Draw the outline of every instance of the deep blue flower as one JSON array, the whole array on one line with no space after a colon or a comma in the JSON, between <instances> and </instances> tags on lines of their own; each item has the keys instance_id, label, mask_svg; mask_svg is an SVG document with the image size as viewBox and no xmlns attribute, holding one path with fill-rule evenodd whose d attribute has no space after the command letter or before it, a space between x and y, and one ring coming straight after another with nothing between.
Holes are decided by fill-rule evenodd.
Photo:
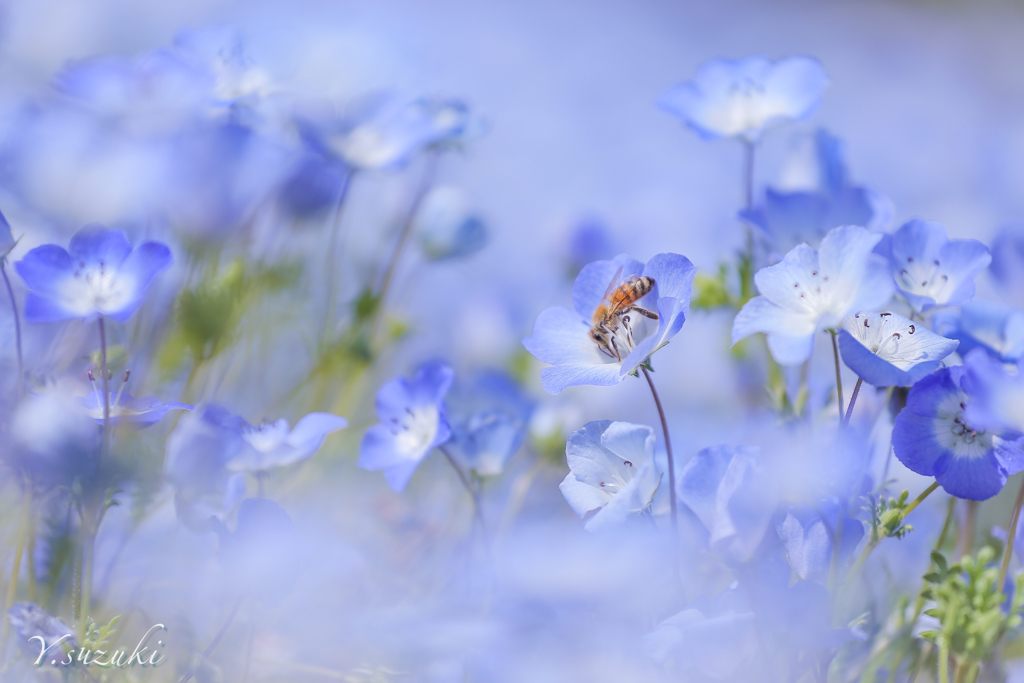
<instances>
[{"instance_id":1,"label":"deep blue flower","mask_svg":"<svg viewBox=\"0 0 1024 683\"><path fill-rule=\"evenodd\" d=\"M532 336L523 340L525 348L539 360L554 366L543 369L541 375L544 388L551 394L557 394L567 387L586 384L608 386L618 383L674 337L684 323L689 310L691 287L696 268L686 257L676 254L657 254L646 265L623 254L610 261L598 261L587 265L576 278L572 294L573 309L559 306L546 309L537 318ZM596 313L611 292L621 284L641 276L654 280L653 290L635 303L659 315L656 323L638 313L628 313L613 317L616 327L608 348L601 348L591 335L592 327L601 319Z\"/></svg>"},{"instance_id":2,"label":"deep blue flower","mask_svg":"<svg viewBox=\"0 0 1024 683\"><path fill-rule=\"evenodd\" d=\"M724 137L738 137L755 143L767 128L788 120L800 120L810 115L820 103L822 93L829 81L820 63L813 58L796 56L773 62L761 56L752 56L740 59L718 59L703 63L693 80L678 84L665 93L658 102L661 108L679 117L705 139Z\"/></svg>"},{"instance_id":3,"label":"deep blue flower","mask_svg":"<svg viewBox=\"0 0 1024 683\"><path fill-rule=\"evenodd\" d=\"M572 433L566 444L566 459L570 470L559 487L568 504L582 518L587 519L585 527L588 531L596 531L624 522L630 515L640 513L649 508L660 485L661 475L656 470L654 456L655 435L650 427L622 422L595 421Z\"/></svg>"},{"instance_id":4,"label":"deep blue flower","mask_svg":"<svg viewBox=\"0 0 1024 683\"><path fill-rule=\"evenodd\" d=\"M230 471L259 472L296 463L311 457L321 446L327 435L347 426L347 419L330 413L315 412L308 414L299 420L293 429L289 430L289 422L284 419L255 426L247 423L241 426L242 447L225 463Z\"/></svg>"},{"instance_id":5,"label":"deep blue flower","mask_svg":"<svg viewBox=\"0 0 1024 683\"><path fill-rule=\"evenodd\" d=\"M768 187L762 202L749 209L741 210L740 216L758 228L770 243L774 261L802 242L816 248L830 229L844 225L859 225L871 229L883 227L889 220L890 208L887 200L869 189L852 185L848 177L842 142L824 129L819 129L814 137L814 159L810 162L811 169L798 171L796 175L807 175L812 177L797 179L802 186L799 190L782 191Z\"/></svg>"},{"instance_id":6,"label":"deep blue flower","mask_svg":"<svg viewBox=\"0 0 1024 683\"><path fill-rule=\"evenodd\" d=\"M446 398L447 417L451 431L451 438L447 446L448 451L469 470L481 476L495 476L501 473L506 463L519 449L525 439L527 426L534 409L534 402L512 378L501 372L487 370L466 381L457 381Z\"/></svg>"},{"instance_id":7,"label":"deep blue flower","mask_svg":"<svg viewBox=\"0 0 1024 683\"><path fill-rule=\"evenodd\" d=\"M941 361L956 350L959 342L937 335L920 323L916 323L896 313L884 312L880 313L858 313L845 319L839 332L839 348L845 364L867 383L877 387L908 386L939 368Z\"/></svg>"},{"instance_id":8,"label":"deep blue flower","mask_svg":"<svg viewBox=\"0 0 1024 683\"><path fill-rule=\"evenodd\" d=\"M991 256L987 247L977 240L967 239L949 240L945 229L940 223L915 219L907 222L892 235L886 235L876 250L890 259L893 278L901 296L919 313L937 306L955 306L965 304L973 298L975 290L974 277L990 263Z\"/></svg>"},{"instance_id":9,"label":"deep blue flower","mask_svg":"<svg viewBox=\"0 0 1024 683\"><path fill-rule=\"evenodd\" d=\"M123 232L91 223L78 231L71 239L68 250L53 244L33 248L14 266L29 289L24 310L26 321L40 323L76 319L92 320L101 316L124 322L140 307L155 275L170 265L171 253L167 246L158 242L145 242L133 250Z\"/></svg>"},{"instance_id":10,"label":"deep blue flower","mask_svg":"<svg viewBox=\"0 0 1024 683\"><path fill-rule=\"evenodd\" d=\"M963 356L977 348L983 348L994 357L1008 363L1014 363L1024 357L1024 311L999 304L983 301L973 301L962 306L959 311L940 311L935 314L933 321L936 331L947 337L960 340L959 354Z\"/></svg>"},{"instance_id":11,"label":"deep blue flower","mask_svg":"<svg viewBox=\"0 0 1024 683\"><path fill-rule=\"evenodd\" d=\"M892 438L895 455L910 470L926 476L933 476L945 491L955 496L972 500L984 500L997 494L1002 488L1008 476L1024 469L1024 439L1013 433L985 431L967 415L967 407L973 400L969 393L970 381L965 381L965 367L958 366L939 370L916 383L909 393L906 406L896 418Z\"/></svg>"},{"instance_id":12,"label":"deep blue flower","mask_svg":"<svg viewBox=\"0 0 1024 683\"><path fill-rule=\"evenodd\" d=\"M678 499L688 507L709 532L708 547L716 554L731 561L741 562L750 558L760 545L770 524L776 505L776 491L766 480L766 473L759 460L759 448L743 446L737 447L719 446L702 450L682 468L677 481Z\"/></svg>"},{"instance_id":13,"label":"deep blue flower","mask_svg":"<svg viewBox=\"0 0 1024 683\"><path fill-rule=\"evenodd\" d=\"M782 262L759 270L753 278L761 295L748 301L736 316L732 330L733 344L754 333L765 333L772 356L782 365L797 365L810 358L817 331L838 327L845 317L861 310L877 310L891 299L893 288L886 262L872 251L882 236L857 226L845 226L833 229L826 235L817 251L805 244L799 245L787 254Z\"/></svg>"},{"instance_id":14,"label":"deep blue flower","mask_svg":"<svg viewBox=\"0 0 1024 683\"><path fill-rule=\"evenodd\" d=\"M367 430L360 444L357 466L369 470L383 470L390 489L399 492L403 490L420 462L436 447L449 440L451 432L446 416L444 398L453 381L454 371L446 364L434 361L422 365L411 378L398 377L383 384L378 391L375 404L378 423Z\"/></svg>"},{"instance_id":15,"label":"deep blue flower","mask_svg":"<svg viewBox=\"0 0 1024 683\"><path fill-rule=\"evenodd\" d=\"M240 473L233 474L227 470L227 462L245 446L242 436L245 421L222 406L208 403L199 405L183 416L168 439L164 467L165 478L175 487L175 506L179 519L188 527L198 531L211 530L210 520L223 518L244 496L244 475Z\"/></svg>"},{"instance_id":16,"label":"deep blue flower","mask_svg":"<svg viewBox=\"0 0 1024 683\"><path fill-rule=\"evenodd\" d=\"M865 534L863 523L846 515L836 499L826 499L813 506L789 509L785 517L776 522L776 530L785 545L788 558L794 572L804 579L826 581L829 573L833 555L834 539L839 538L840 548L838 557L839 567L844 566Z\"/></svg>"},{"instance_id":17,"label":"deep blue flower","mask_svg":"<svg viewBox=\"0 0 1024 683\"><path fill-rule=\"evenodd\" d=\"M483 249L488 243L488 232L482 217L472 208L467 193L459 188L443 186L434 188L428 193L419 207L415 220L414 229L425 256L432 261L467 257Z\"/></svg>"}]
</instances>

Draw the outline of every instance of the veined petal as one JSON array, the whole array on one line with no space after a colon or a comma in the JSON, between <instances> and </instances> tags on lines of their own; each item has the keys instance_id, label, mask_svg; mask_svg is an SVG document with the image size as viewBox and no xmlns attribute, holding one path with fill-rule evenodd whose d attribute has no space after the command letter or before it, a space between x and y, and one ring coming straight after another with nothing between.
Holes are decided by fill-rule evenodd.
<instances>
[{"instance_id":1,"label":"veined petal","mask_svg":"<svg viewBox=\"0 0 1024 683\"><path fill-rule=\"evenodd\" d=\"M621 382L623 377L620 373L620 366L617 362L607 364L566 364L543 368L541 372L542 385L549 394L556 395L566 388L573 386L587 385L602 386L612 386Z\"/></svg>"},{"instance_id":2,"label":"veined petal","mask_svg":"<svg viewBox=\"0 0 1024 683\"><path fill-rule=\"evenodd\" d=\"M43 297L30 292L26 296L23 314L27 322L36 323L45 323L69 320L79 317L78 312L69 310L62 306L57 300Z\"/></svg>"},{"instance_id":3,"label":"veined petal","mask_svg":"<svg viewBox=\"0 0 1024 683\"><path fill-rule=\"evenodd\" d=\"M81 229L71 238L68 251L73 259L87 264L102 263L117 270L133 250L130 243L122 231L109 229L102 225L96 223L87 225Z\"/></svg>"},{"instance_id":4,"label":"veined petal","mask_svg":"<svg viewBox=\"0 0 1024 683\"><path fill-rule=\"evenodd\" d=\"M618 276L615 285L643 274L644 264L623 254L610 261L597 261L589 264L582 269L574 282L572 298L573 307L582 321L590 321L595 311L604 299L605 295L613 284L612 280Z\"/></svg>"},{"instance_id":5,"label":"veined petal","mask_svg":"<svg viewBox=\"0 0 1024 683\"><path fill-rule=\"evenodd\" d=\"M563 307L551 307L541 312L535 322L533 335L523 340L524 347L540 361L554 365L570 364L583 365L601 365L612 360L602 354L595 342L589 336L590 326L579 317L573 310Z\"/></svg>"},{"instance_id":6,"label":"veined petal","mask_svg":"<svg viewBox=\"0 0 1024 683\"><path fill-rule=\"evenodd\" d=\"M894 452L898 459L910 470L926 476L936 476L937 464L942 460L952 457L952 453L940 446L935 437L935 418L918 414L905 408L897 415L894 425L892 439Z\"/></svg>"},{"instance_id":7,"label":"veined petal","mask_svg":"<svg viewBox=\"0 0 1024 683\"><path fill-rule=\"evenodd\" d=\"M658 299L669 297L674 299L678 302L679 310L685 314L689 311L692 282L697 270L696 266L686 257L678 254L670 253L660 253L651 258L643 269L643 275L653 278L655 282L655 294Z\"/></svg>"},{"instance_id":8,"label":"veined petal","mask_svg":"<svg viewBox=\"0 0 1024 683\"><path fill-rule=\"evenodd\" d=\"M742 339L756 333L777 334L795 336L805 336L814 333L816 320L812 315L783 308L760 295L749 300L737 314L732 327L732 344L736 343Z\"/></svg>"},{"instance_id":9,"label":"veined petal","mask_svg":"<svg viewBox=\"0 0 1024 683\"><path fill-rule=\"evenodd\" d=\"M657 473L652 463L648 463L639 469L633 478L600 510L585 524L585 529L590 532L597 532L624 522L630 515L639 513L649 507L660 485L661 475Z\"/></svg>"},{"instance_id":10,"label":"veined petal","mask_svg":"<svg viewBox=\"0 0 1024 683\"><path fill-rule=\"evenodd\" d=\"M608 493L591 485L579 481L571 471L566 476L558 487L566 501L576 514L581 518L592 512L601 508L606 505L612 500L612 496Z\"/></svg>"},{"instance_id":11,"label":"veined petal","mask_svg":"<svg viewBox=\"0 0 1024 683\"><path fill-rule=\"evenodd\" d=\"M896 288L890 270L888 261L877 254L872 254L868 256L862 276L856 285L855 295L850 306L843 314L847 315L853 311L876 311L884 308L890 303Z\"/></svg>"},{"instance_id":12,"label":"veined petal","mask_svg":"<svg viewBox=\"0 0 1024 683\"><path fill-rule=\"evenodd\" d=\"M882 238L881 233L873 233L860 226L842 226L832 230L823 238L819 251L819 264L823 272L832 274L832 286L839 295L846 293L849 307L857 301L855 294L862 285L862 281L867 270L869 258L873 250ZM844 315L849 311L842 311Z\"/></svg>"},{"instance_id":13,"label":"veined petal","mask_svg":"<svg viewBox=\"0 0 1024 683\"><path fill-rule=\"evenodd\" d=\"M73 265L71 258L67 251L56 245L44 245L30 250L21 260L15 263L15 269L30 291L49 298L55 298L65 285L66 280L72 277Z\"/></svg>"},{"instance_id":14,"label":"veined petal","mask_svg":"<svg viewBox=\"0 0 1024 683\"><path fill-rule=\"evenodd\" d=\"M817 252L806 244L800 244L787 253L781 262L761 269L753 277L759 292L773 303L788 310L807 312L811 310L805 296L801 296L815 281L819 273L819 257Z\"/></svg>"},{"instance_id":15,"label":"veined petal","mask_svg":"<svg viewBox=\"0 0 1024 683\"><path fill-rule=\"evenodd\" d=\"M802 364L812 355L814 343L814 332L801 336L795 336L779 334L768 334L766 338L769 349L774 359L780 364L786 366L793 366Z\"/></svg>"},{"instance_id":16,"label":"veined petal","mask_svg":"<svg viewBox=\"0 0 1024 683\"><path fill-rule=\"evenodd\" d=\"M946 492L957 497L975 501L985 500L996 495L1006 483L1007 474L993 453L989 451L978 457L949 457L944 469L935 475L936 479Z\"/></svg>"}]
</instances>

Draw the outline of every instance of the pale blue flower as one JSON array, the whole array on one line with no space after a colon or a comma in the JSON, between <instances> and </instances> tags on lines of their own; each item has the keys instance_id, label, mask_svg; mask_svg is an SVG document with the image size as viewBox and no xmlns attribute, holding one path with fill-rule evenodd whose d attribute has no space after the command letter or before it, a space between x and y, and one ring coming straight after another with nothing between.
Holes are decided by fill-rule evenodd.
<instances>
[{"instance_id":1,"label":"pale blue flower","mask_svg":"<svg viewBox=\"0 0 1024 683\"><path fill-rule=\"evenodd\" d=\"M759 460L759 448L743 446L737 447L719 446L702 450L688 462L679 473L676 487L679 501L690 509L708 531L708 546L712 552L727 560L741 562L750 558L762 543L776 507L776 491L767 482L766 473Z\"/></svg>"},{"instance_id":2,"label":"pale blue flower","mask_svg":"<svg viewBox=\"0 0 1024 683\"><path fill-rule=\"evenodd\" d=\"M284 419L255 426L247 423L241 426L242 447L236 451L226 463L227 470L234 471L260 472L293 464L309 458L320 448L327 435L347 426L347 419L330 413L316 412L308 414L299 420L293 429L289 429L289 422Z\"/></svg>"},{"instance_id":3,"label":"pale blue flower","mask_svg":"<svg viewBox=\"0 0 1024 683\"><path fill-rule=\"evenodd\" d=\"M965 416L967 421L984 429L1024 432L1024 358L1015 365L1006 365L981 349L975 349L964 356L965 381L971 392L972 400L967 406Z\"/></svg>"},{"instance_id":4,"label":"pale blue flower","mask_svg":"<svg viewBox=\"0 0 1024 683\"><path fill-rule=\"evenodd\" d=\"M236 530L230 533L221 521L214 524L220 540L219 558L229 578L229 590L234 593L255 598L270 606L278 604L297 581L302 565L295 525L283 508L275 502L265 498L250 498L242 501L238 510Z\"/></svg>"},{"instance_id":5,"label":"pale blue flower","mask_svg":"<svg viewBox=\"0 0 1024 683\"><path fill-rule=\"evenodd\" d=\"M892 235L886 235L877 251L890 259L893 278L901 296L919 313L937 306L955 306L965 304L973 298L975 290L974 277L989 264L992 258L987 247L977 240L967 239L949 240L945 229L940 223L915 219L907 222Z\"/></svg>"},{"instance_id":6,"label":"pale blue flower","mask_svg":"<svg viewBox=\"0 0 1024 683\"><path fill-rule=\"evenodd\" d=\"M568 504L582 518L586 519L585 529L593 532L624 522L629 516L643 512L649 508L660 485L661 475L655 468L654 451L655 437L652 428L623 422L595 421L572 433L566 444L566 459L570 470L559 487Z\"/></svg>"},{"instance_id":7,"label":"pale blue flower","mask_svg":"<svg viewBox=\"0 0 1024 683\"><path fill-rule=\"evenodd\" d=\"M951 495L972 500L985 500L997 494L1006 483L1007 477L1024 469L1024 438L1018 434L1001 430L987 431L973 421L967 413L967 407L973 401L971 379L963 365L939 370L916 383L909 393L906 406L896 418L892 435L894 453L903 464L913 471L926 476L932 476Z\"/></svg>"},{"instance_id":8,"label":"pale blue flower","mask_svg":"<svg viewBox=\"0 0 1024 683\"><path fill-rule=\"evenodd\" d=\"M99 460L101 441L101 428L86 415L70 392L55 390L40 394L30 394L19 403L10 416L7 435L10 439L0 450L0 455L35 484L40 486L70 485L76 477L87 478L95 474Z\"/></svg>"},{"instance_id":9,"label":"pale blue flower","mask_svg":"<svg viewBox=\"0 0 1024 683\"><path fill-rule=\"evenodd\" d=\"M784 191L768 188L762 201L753 207L740 212L741 217L759 229L767 239L775 261L802 242L816 248L830 229L844 225L858 225L873 229L883 228L890 218L891 208L885 198L866 188L853 185L849 179L845 161L844 146L840 140L823 129L819 129L813 139L814 157L809 164L802 164L813 168L793 170L790 174L810 177L796 179L802 188Z\"/></svg>"},{"instance_id":10,"label":"pale blue flower","mask_svg":"<svg viewBox=\"0 0 1024 683\"><path fill-rule=\"evenodd\" d=\"M33 248L14 266L28 288L24 312L27 321L39 323L76 319L93 320L101 316L124 322L140 307L154 277L171 264L171 253L167 246L158 242L144 242L133 250L123 232L91 223L78 231L71 239L68 250L53 244Z\"/></svg>"},{"instance_id":11,"label":"pale blue flower","mask_svg":"<svg viewBox=\"0 0 1024 683\"><path fill-rule=\"evenodd\" d=\"M193 406L179 402L164 402L154 397L136 398L124 390L128 380L127 372L119 391L111 391L108 396L109 421L112 426L122 425L134 429L141 429L155 425L169 410L191 410ZM94 390L79 400L87 415L100 425L104 424L105 407L100 388L94 383Z\"/></svg>"},{"instance_id":12,"label":"pale blue flower","mask_svg":"<svg viewBox=\"0 0 1024 683\"><path fill-rule=\"evenodd\" d=\"M784 518L777 521L775 527L780 538L785 545L788 558L793 571L802 578L822 582L828 581L836 538L839 542L838 568L844 567L864 535L864 523L847 516L836 499L827 499L818 502L816 506L791 507Z\"/></svg>"},{"instance_id":13,"label":"pale blue flower","mask_svg":"<svg viewBox=\"0 0 1024 683\"><path fill-rule=\"evenodd\" d=\"M657 254L646 265L623 254L610 261L598 261L587 265L576 278L572 294L573 309L559 306L546 309L537 317L532 336L522 340L525 348L539 360L554 366L543 369L541 375L544 388L551 394L557 394L567 387L587 384L605 386L617 384L671 340L684 324L689 311L691 287L696 268L686 257L676 254ZM635 303L658 316L657 322L635 312L616 316L617 327L610 339L611 350L600 347L591 335L596 312L611 291L621 284L641 276L653 279L654 289Z\"/></svg>"},{"instance_id":14,"label":"pale blue flower","mask_svg":"<svg viewBox=\"0 0 1024 683\"><path fill-rule=\"evenodd\" d=\"M766 129L782 122L800 120L810 115L818 107L823 92L829 81L820 63L812 58L800 56L789 57L773 62L761 56L752 56L740 59L718 59L703 63L693 80L678 84L664 94L658 103L661 108L679 117L704 138L736 137L756 143Z\"/></svg>"},{"instance_id":15,"label":"pale blue flower","mask_svg":"<svg viewBox=\"0 0 1024 683\"><path fill-rule=\"evenodd\" d=\"M998 285L1001 293L1009 303L1019 308L1024 307L1024 225L1016 224L1002 229L993 240L991 246L992 260L989 271Z\"/></svg>"},{"instance_id":16,"label":"pale blue flower","mask_svg":"<svg viewBox=\"0 0 1024 683\"><path fill-rule=\"evenodd\" d=\"M765 333L772 356L782 365L799 365L811 356L816 335L819 331L838 327L846 316L861 310L876 310L888 303L892 296L893 286L885 260L872 252L882 236L857 226L845 226L833 229L826 235L817 251L805 244L797 246L780 263L758 270L754 279L761 296L755 297L746 303L735 318L732 330L732 343L756 333Z\"/></svg>"},{"instance_id":17,"label":"pale blue flower","mask_svg":"<svg viewBox=\"0 0 1024 683\"><path fill-rule=\"evenodd\" d=\"M451 431L451 439L446 446L452 456L469 470L481 476L495 476L501 473L506 463L519 449L525 439L528 425L535 403L512 378L498 371L485 371L465 381L457 381L446 397L447 416Z\"/></svg>"},{"instance_id":18,"label":"pale blue flower","mask_svg":"<svg viewBox=\"0 0 1024 683\"><path fill-rule=\"evenodd\" d=\"M488 243L488 233L484 220L473 207L466 192L458 187L443 186L433 188L424 198L418 209L413 228L425 256L432 261L467 257L483 249Z\"/></svg>"},{"instance_id":19,"label":"pale blue flower","mask_svg":"<svg viewBox=\"0 0 1024 683\"><path fill-rule=\"evenodd\" d=\"M987 301L973 301L962 306L959 311L940 311L935 314L933 321L936 331L947 337L959 340L960 344L959 350L961 357L977 348L983 348L994 357L1008 363L1012 363L1024 358L1024 311Z\"/></svg>"},{"instance_id":20,"label":"pale blue flower","mask_svg":"<svg viewBox=\"0 0 1024 683\"><path fill-rule=\"evenodd\" d=\"M403 491L414 471L431 450L449 440L451 432L446 416L444 398L453 381L454 371L445 363L434 361L422 365L411 378L398 377L383 384L377 393L375 405L378 422L366 431L360 444L357 466L369 470L382 470L391 489L397 492Z\"/></svg>"},{"instance_id":21,"label":"pale blue flower","mask_svg":"<svg viewBox=\"0 0 1024 683\"><path fill-rule=\"evenodd\" d=\"M919 322L914 322L896 313L884 312L880 313L858 313L843 320L838 341L844 363L867 383L877 387L908 386L939 368L941 361L956 350L959 342L937 335Z\"/></svg>"},{"instance_id":22,"label":"pale blue flower","mask_svg":"<svg viewBox=\"0 0 1024 683\"><path fill-rule=\"evenodd\" d=\"M55 658L58 664L66 659L65 653L70 648L75 648L77 643L74 631L61 620L55 617L34 602L20 602L14 604L7 612L7 618L14 630L18 646L29 661L35 662L44 648L54 647L46 653L51 659L40 662L41 665L50 665ZM45 645L39 643L41 637Z\"/></svg>"}]
</instances>

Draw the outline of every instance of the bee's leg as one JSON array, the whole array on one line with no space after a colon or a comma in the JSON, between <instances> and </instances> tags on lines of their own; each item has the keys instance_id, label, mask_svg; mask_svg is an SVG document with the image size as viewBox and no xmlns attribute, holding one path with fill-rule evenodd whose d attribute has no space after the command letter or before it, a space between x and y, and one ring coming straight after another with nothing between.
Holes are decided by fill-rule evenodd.
<instances>
[{"instance_id":1,"label":"bee's leg","mask_svg":"<svg viewBox=\"0 0 1024 683\"><path fill-rule=\"evenodd\" d=\"M658 320L659 316L657 313L650 311L642 307L635 305L633 305L621 310L622 314L623 313L634 311L639 314L652 320Z\"/></svg>"}]
</instances>

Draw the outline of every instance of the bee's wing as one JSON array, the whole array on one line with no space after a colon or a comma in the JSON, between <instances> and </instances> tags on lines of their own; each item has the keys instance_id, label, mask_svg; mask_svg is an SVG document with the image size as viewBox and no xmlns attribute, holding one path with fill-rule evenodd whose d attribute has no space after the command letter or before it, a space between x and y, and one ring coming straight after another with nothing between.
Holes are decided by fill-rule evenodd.
<instances>
[{"instance_id":1,"label":"bee's wing","mask_svg":"<svg viewBox=\"0 0 1024 683\"><path fill-rule=\"evenodd\" d=\"M607 302L619 283L625 266L620 266L611 280L602 299L602 303Z\"/></svg>"}]
</instances>

